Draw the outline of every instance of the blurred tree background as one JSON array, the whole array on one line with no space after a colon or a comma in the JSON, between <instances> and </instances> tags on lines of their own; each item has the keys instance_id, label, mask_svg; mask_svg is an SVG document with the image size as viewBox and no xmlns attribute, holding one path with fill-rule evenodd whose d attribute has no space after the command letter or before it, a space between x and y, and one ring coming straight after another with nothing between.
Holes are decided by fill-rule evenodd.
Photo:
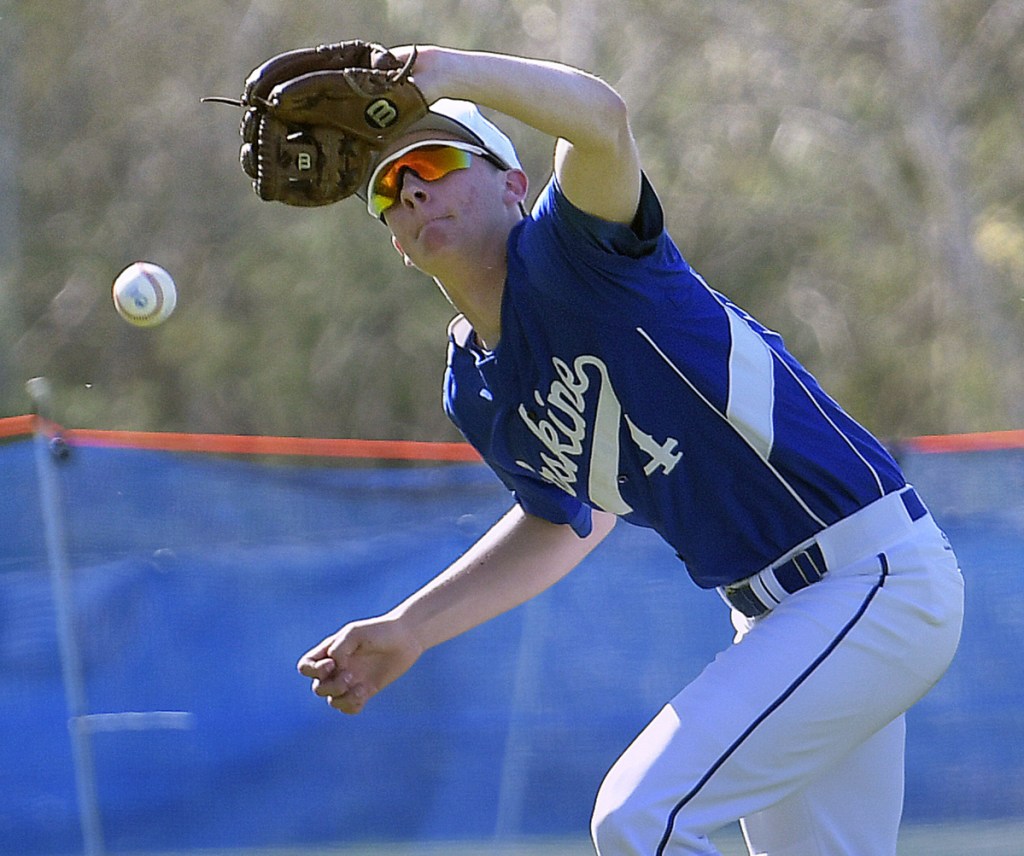
<instances>
[{"instance_id":1,"label":"blurred tree background","mask_svg":"<svg viewBox=\"0 0 1024 856\"><path fill-rule=\"evenodd\" d=\"M388 244L386 231L351 202L312 211L259 202L237 165L237 110L198 103L203 94L237 95L247 71L278 51L357 36L392 44L416 42L521 53L580 64L616 85L630 104L646 168L665 205L670 230L689 260L715 286L784 335L792 349L854 416L885 437L1024 427L1024 2L1008 0L362 0L0 0L0 416L28 412L24 381L45 374L55 384L58 419L73 427L379 438L454 439L439 405L445 331L451 310L427 277L405 269ZM163 327L140 331L119 320L110 304L109 285L122 266L138 258L167 266L179 284L179 309ZM552 141L507 121L538 190L548 175Z\"/></svg>"}]
</instances>

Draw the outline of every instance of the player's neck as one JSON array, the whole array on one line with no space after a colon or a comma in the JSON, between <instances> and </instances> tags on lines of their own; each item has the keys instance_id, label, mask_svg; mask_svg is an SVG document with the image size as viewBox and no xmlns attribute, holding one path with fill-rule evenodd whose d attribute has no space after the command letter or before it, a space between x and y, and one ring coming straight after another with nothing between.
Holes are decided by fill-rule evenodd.
<instances>
[{"instance_id":1,"label":"player's neck","mask_svg":"<svg viewBox=\"0 0 1024 856\"><path fill-rule=\"evenodd\" d=\"M445 259L437 259L438 265L434 272L435 281L455 308L466 317L472 326L480 343L486 348L492 350L497 346L501 333L501 308L508 267L508 246L509 234L521 217L517 209L510 212L507 220L499 224L499 228L466 243Z\"/></svg>"},{"instance_id":2,"label":"player's neck","mask_svg":"<svg viewBox=\"0 0 1024 856\"><path fill-rule=\"evenodd\" d=\"M492 350L497 346L501 333L501 309L507 268L503 264L497 267L477 269L475 277L463 279L435 277L435 282L453 305L472 325L478 341L484 348Z\"/></svg>"}]
</instances>

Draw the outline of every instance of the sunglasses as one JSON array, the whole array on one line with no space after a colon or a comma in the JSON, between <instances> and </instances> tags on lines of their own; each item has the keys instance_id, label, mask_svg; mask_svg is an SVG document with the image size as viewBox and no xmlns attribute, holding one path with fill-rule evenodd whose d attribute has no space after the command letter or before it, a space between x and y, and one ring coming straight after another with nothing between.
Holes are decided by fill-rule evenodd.
<instances>
[{"instance_id":1,"label":"sunglasses","mask_svg":"<svg viewBox=\"0 0 1024 856\"><path fill-rule=\"evenodd\" d=\"M379 218L397 202L402 186L402 177L404 170L409 169L422 179L429 182L435 181L455 171L470 168L473 154L482 157L501 168L506 168L490 152L476 145L453 140L443 142L417 143L400 150L377 166L369 179L367 197L367 209L371 216Z\"/></svg>"}]
</instances>

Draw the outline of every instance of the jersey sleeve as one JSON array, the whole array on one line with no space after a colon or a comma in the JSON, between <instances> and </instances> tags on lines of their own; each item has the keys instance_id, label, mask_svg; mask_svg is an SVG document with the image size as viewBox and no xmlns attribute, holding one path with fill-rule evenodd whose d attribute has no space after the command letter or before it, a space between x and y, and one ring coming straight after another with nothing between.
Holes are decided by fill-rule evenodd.
<instances>
[{"instance_id":1,"label":"jersey sleeve","mask_svg":"<svg viewBox=\"0 0 1024 856\"><path fill-rule=\"evenodd\" d=\"M537 199L529 220L514 233L509 252L510 284L523 290L516 299L545 306L544 311L570 311L575 315L592 311L596 316L624 310L637 319L644 318L648 312L663 313L664 300L677 305L688 300L689 289L697 284L688 274L689 266L665 230L663 207L646 176L642 176L641 193L636 214L631 224L609 222L578 209L561 191L553 177Z\"/></svg>"},{"instance_id":2,"label":"jersey sleeve","mask_svg":"<svg viewBox=\"0 0 1024 856\"><path fill-rule=\"evenodd\" d=\"M530 481L517 477L510 477L492 462L488 462L492 469L512 492L515 500L525 512L552 523L569 525L579 537L584 538L592 532L592 515L591 508L555 486L539 481Z\"/></svg>"},{"instance_id":3,"label":"jersey sleeve","mask_svg":"<svg viewBox=\"0 0 1024 856\"><path fill-rule=\"evenodd\" d=\"M645 175L641 175L641 193L636 215L630 225L606 221L577 208L562 192L553 176L538 198L533 211L535 221L554 214L551 221L567 231L567 241L582 241L584 245L604 253L635 259L651 254L657 247L659 238L663 232L664 219L660 201Z\"/></svg>"}]
</instances>

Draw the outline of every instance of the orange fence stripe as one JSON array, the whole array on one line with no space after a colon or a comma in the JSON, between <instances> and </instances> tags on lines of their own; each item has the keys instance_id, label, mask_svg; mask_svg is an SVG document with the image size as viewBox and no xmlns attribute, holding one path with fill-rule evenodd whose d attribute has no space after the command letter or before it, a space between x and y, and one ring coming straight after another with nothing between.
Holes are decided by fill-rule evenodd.
<instances>
[{"instance_id":1,"label":"orange fence stripe","mask_svg":"<svg viewBox=\"0 0 1024 856\"><path fill-rule=\"evenodd\" d=\"M21 436L33 434L34 429L35 417L31 415L26 415L4 418L0 418L0 438Z\"/></svg>"},{"instance_id":2,"label":"orange fence stripe","mask_svg":"<svg viewBox=\"0 0 1024 856\"><path fill-rule=\"evenodd\" d=\"M924 453L933 453L975 451L987 451L1018 448L1024 447L1024 430L1009 430L993 432L924 436L909 439L903 444L912 450Z\"/></svg>"},{"instance_id":3,"label":"orange fence stripe","mask_svg":"<svg viewBox=\"0 0 1024 856\"><path fill-rule=\"evenodd\" d=\"M480 461L480 456L467 443L447 442L365 440L181 433L169 432L143 432L73 429L65 433L65 439L72 445L124 447L157 450L252 455L308 456L401 460L454 461Z\"/></svg>"},{"instance_id":4,"label":"orange fence stripe","mask_svg":"<svg viewBox=\"0 0 1024 856\"><path fill-rule=\"evenodd\" d=\"M446 442L312 438L166 432L142 432L86 429L68 429L62 433L69 445L96 446L226 454L329 457L364 459L479 462L481 458L471 445L460 442ZM904 448L923 453L978 451L1024 448L1024 430L1003 431L911 437L899 444ZM33 415L0 418L0 439L31 435L35 429L37 417Z\"/></svg>"},{"instance_id":5,"label":"orange fence stripe","mask_svg":"<svg viewBox=\"0 0 1024 856\"><path fill-rule=\"evenodd\" d=\"M482 458L468 443L447 442L336 439L163 432L146 432L82 429L64 429L47 422L50 431L59 431L69 445L226 454L333 457L369 459L478 462ZM0 438L32 435L39 417L28 415L0 419Z\"/></svg>"}]
</instances>

